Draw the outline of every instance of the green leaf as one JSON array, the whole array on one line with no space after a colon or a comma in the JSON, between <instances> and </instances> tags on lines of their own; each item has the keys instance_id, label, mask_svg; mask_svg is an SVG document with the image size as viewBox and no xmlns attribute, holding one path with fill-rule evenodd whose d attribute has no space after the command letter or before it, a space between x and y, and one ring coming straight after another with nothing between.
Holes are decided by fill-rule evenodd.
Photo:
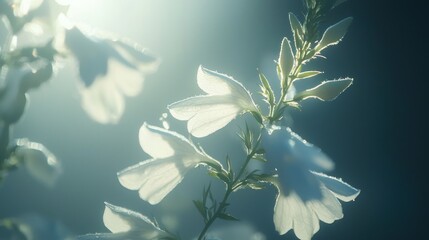
<instances>
[{"instance_id":1,"label":"green leaf","mask_svg":"<svg viewBox=\"0 0 429 240\"><path fill-rule=\"evenodd\" d=\"M263 162L267 162L267 161L263 154L255 154L252 158L252 159Z\"/></svg>"},{"instance_id":2,"label":"green leaf","mask_svg":"<svg viewBox=\"0 0 429 240\"><path fill-rule=\"evenodd\" d=\"M221 219L231 221L238 221L240 220L227 213L221 213L217 216Z\"/></svg>"},{"instance_id":3,"label":"green leaf","mask_svg":"<svg viewBox=\"0 0 429 240\"><path fill-rule=\"evenodd\" d=\"M302 25L299 21L297 17L292 13L289 13L289 20L291 28L293 33L294 41L296 49L300 49L302 47L303 43L303 34Z\"/></svg>"},{"instance_id":4,"label":"green leaf","mask_svg":"<svg viewBox=\"0 0 429 240\"><path fill-rule=\"evenodd\" d=\"M322 73L323 72L317 71L308 71L304 72L300 72L297 76L296 79L304 79L313 77L318 75Z\"/></svg>"},{"instance_id":5,"label":"green leaf","mask_svg":"<svg viewBox=\"0 0 429 240\"><path fill-rule=\"evenodd\" d=\"M204 220L206 217L206 209L202 201L197 200L193 200L194 205L202 216L203 216Z\"/></svg>"},{"instance_id":6,"label":"green leaf","mask_svg":"<svg viewBox=\"0 0 429 240\"><path fill-rule=\"evenodd\" d=\"M349 78L344 78L346 79L341 79L335 80L325 81L315 87L306 90L295 95L295 96L294 100L297 101L304 100L308 98L316 98L323 101L331 101L335 99L337 97L351 85L353 81L353 79Z\"/></svg>"},{"instance_id":7,"label":"green leaf","mask_svg":"<svg viewBox=\"0 0 429 240\"><path fill-rule=\"evenodd\" d=\"M346 34L347 30L351 23L353 19L352 17L348 17L333 25L326 29L321 39L315 48L318 52L319 52L328 47L329 46L338 44Z\"/></svg>"},{"instance_id":8,"label":"green leaf","mask_svg":"<svg viewBox=\"0 0 429 240\"><path fill-rule=\"evenodd\" d=\"M301 110L301 107L299 103L295 101L289 101L285 103L288 104L286 105L296 109Z\"/></svg>"},{"instance_id":9,"label":"green leaf","mask_svg":"<svg viewBox=\"0 0 429 240\"><path fill-rule=\"evenodd\" d=\"M286 82L294 64L294 57L290 44L290 42L286 37L282 40L280 53L279 57L278 64L280 68L281 83L282 89L286 84Z\"/></svg>"},{"instance_id":10,"label":"green leaf","mask_svg":"<svg viewBox=\"0 0 429 240\"><path fill-rule=\"evenodd\" d=\"M271 105L274 105L275 103L275 96L273 91L269 83L269 82L263 73L259 72L259 77L262 84L262 86L261 87L267 102Z\"/></svg>"},{"instance_id":11,"label":"green leaf","mask_svg":"<svg viewBox=\"0 0 429 240\"><path fill-rule=\"evenodd\" d=\"M254 183L248 183L246 186L254 190L261 190L265 188L266 187L265 184L256 182Z\"/></svg>"},{"instance_id":12,"label":"green leaf","mask_svg":"<svg viewBox=\"0 0 429 240\"><path fill-rule=\"evenodd\" d=\"M255 111L252 111L250 112L258 123L262 125L263 124L263 120L261 115L260 113Z\"/></svg>"}]
</instances>

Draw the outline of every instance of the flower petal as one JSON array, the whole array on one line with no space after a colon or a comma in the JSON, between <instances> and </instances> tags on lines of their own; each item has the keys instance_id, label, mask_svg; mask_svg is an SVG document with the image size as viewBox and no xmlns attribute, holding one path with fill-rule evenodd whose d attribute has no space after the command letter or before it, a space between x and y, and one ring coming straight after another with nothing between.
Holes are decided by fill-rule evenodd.
<instances>
[{"instance_id":1,"label":"flower petal","mask_svg":"<svg viewBox=\"0 0 429 240\"><path fill-rule=\"evenodd\" d=\"M187 126L190 133L196 137L204 137L224 127L244 110L234 103L234 100L229 95L225 96L208 96L198 96L189 98L172 104L168 107L172 115L179 120L189 120Z\"/></svg>"},{"instance_id":2,"label":"flower petal","mask_svg":"<svg viewBox=\"0 0 429 240\"><path fill-rule=\"evenodd\" d=\"M326 188L330 190L335 196L343 201L347 201L346 202L354 200L359 194L360 190L353 187L347 183L344 182L340 179L338 179L334 177L326 175L322 173L313 172L313 173L318 179L320 181L326 186Z\"/></svg>"},{"instance_id":3,"label":"flower petal","mask_svg":"<svg viewBox=\"0 0 429 240\"><path fill-rule=\"evenodd\" d=\"M163 159L155 159L147 160L123 170L118 173L118 179L123 186L131 190L135 190L139 189L139 194L142 199L154 205L158 203L173 189L182 181L188 170L196 166L196 164L192 164L192 161L187 161L187 159L177 159L177 157L170 157Z\"/></svg>"},{"instance_id":4,"label":"flower petal","mask_svg":"<svg viewBox=\"0 0 429 240\"><path fill-rule=\"evenodd\" d=\"M82 88L80 92L82 96L82 106L83 108L93 120L103 124L116 123L118 122L124 111L125 107L124 98L117 88L114 83L105 78L97 79L91 86L87 88Z\"/></svg>"},{"instance_id":5,"label":"flower petal","mask_svg":"<svg viewBox=\"0 0 429 240\"><path fill-rule=\"evenodd\" d=\"M286 195L279 191L274 209L274 223L277 231L282 235L286 233L293 228L295 235L300 239L309 239L319 230L319 226L318 219L315 213L308 208L295 192L290 192Z\"/></svg>"},{"instance_id":6,"label":"flower petal","mask_svg":"<svg viewBox=\"0 0 429 240\"><path fill-rule=\"evenodd\" d=\"M103 221L106 227L113 233L133 231L145 231L143 232L150 231L154 232L157 231L163 231L155 226L156 225L145 216L139 213L132 211L128 209L116 206L109 203L105 202L105 210L103 216Z\"/></svg>"},{"instance_id":7,"label":"flower petal","mask_svg":"<svg viewBox=\"0 0 429 240\"><path fill-rule=\"evenodd\" d=\"M16 157L23 161L27 170L33 177L49 187L52 187L62 172L61 164L51 152L43 145L39 143L33 142L28 141L28 139L18 139L16 143L17 148L15 152Z\"/></svg>"},{"instance_id":8,"label":"flower petal","mask_svg":"<svg viewBox=\"0 0 429 240\"><path fill-rule=\"evenodd\" d=\"M140 129L139 134L139 138L140 144L143 150L153 158L165 158L170 157L177 154L186 155L195 155L199 152L187 139L180 135L175 132L166 130L165 129L149 125L145 122Z\"/></svg>"},{"instance_id":9,"label":"flower petal","mask_svg":"<svg viewBox=\"0 0 429 240\"><path fill-rule=\"evenodd\" d=\"M205 68L200 65L198 70L197 77L197 81L200 88L205 92L212 95L223 95L232 94L237 85L242 85L231 77Z\"/></svg>"},{"instance_id":10,"label":"flower petal","mask_svg":"<svg viewBox=\"0 0 429 240\"><path fill-rule=\"evenodd\" d=\"M271 159L277 163L281 165L285 163L285 160L290 160L295 162L303 168L317 171L328 171L334 169L334 164L332 160L317 147L303 139L289 128L280 128L270 133L264 133L262 142L265 150L267 159Z\"/></svg>"},{"instance_id":11,"label":"flower petal","mask_svg":"<svg viewBox=\"0 0 429 240\"><path fill-rule=\"evenodd\" d=\"M211 95L232 95L235 100L244 110L257 111L257 109L249 93L242 84L231 77L227 75L223 74L204 68L201 65L198 70L197 77L197 81L200 88L207 93Z\"/></svg>"},{"instance_id":12,"label":"flower petal","mask_svg":"<svg viewBox=\"0 0 429 240\"><path fill-rule=\"evenodd\" d=\"M317 199L309 201L307 204L317 215L320 220L326 223L332 223L336 220L341 219L343 216L342 208L340 203L337 199L326 187L322 186L321 185L321 189L320 189L322 197L321 199Z\"/></svg>"},{"instance_id":13,"label":"flower petal","mask_svg":"<svg viewBox=\"0 0 429 240\"><path fill-rule=\"evenodd\" d=\"M108 61L108 67L109 71L108 74L109 80L113 81L116 85L119 90L125 95L130 97L137 96L141 92L144 80L144 77L141 72L138 71L138 69L130 68L126 66L121 64L117 61L112 59Z\"/></svg>"}]
</instances>

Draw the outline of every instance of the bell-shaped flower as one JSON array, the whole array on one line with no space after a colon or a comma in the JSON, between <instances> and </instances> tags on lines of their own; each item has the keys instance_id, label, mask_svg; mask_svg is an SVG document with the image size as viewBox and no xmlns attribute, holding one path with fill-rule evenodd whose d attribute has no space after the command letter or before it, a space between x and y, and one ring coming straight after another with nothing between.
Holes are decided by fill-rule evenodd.
<instances>
[{"instance_id":1,"label":"bell-shaped flower","mask_svg":"<svg viewBox=\"0 0 429 240\"><path fill-rule=\"evenodd\" d=\"M198 149L183 136L171 131L148 125L144 123L139 132L139 136L140 144L143 150L153 158L130 167L123 170L118 173L118 179L123 186L131 190L138 190L141 198L146 201L152 204L157 204L173 189L180 183L188 171L200 165L208 165L216 168L220 168L220 163Z\"/></svg>"},{"instance_id":2,"label":"bell-shaped flower","mask_svg":"<svg viewBox=\"0 0 429 240\"><path fill-rule=\"evenodd\" d=\"M54 155L43 145L39 143L29 141L28 139L17 139L14 154L11 156L17 158L17 161L23 163L28 172L36 179L44 184L48 186L53 186L58 178L62 172L62 168L60 163Z\"/></svg>"},{"instance_id":3,"label":"bell-shaped flower","mask_svg":"<svg viewBox=\"0 0 429 240\"><path fill-rule=\"evenodd\" d=\"M101 233L89 234L77 237L80 240L91 240L95 239L102 240L151 240L165 239L171 240L176 239L174 236L161 229L147 217L139 213L107 203L105 203L105 210L103 216L104 225L112 232L110 233Z\"/></svg>"},{"instance_id":4,"label":"bell-shaped flower","mask_svg":"<svg viewBox=\"0 0 429 240\"><path fill-rule=\"evenodd\" d=\"M238 115L247 112L258 112L257 108L250 94L241 83L229 76L206 69L200 66L198 70L197 79L198 85L207 95L191 97L174 103L168 106L170 112L176 119L188 121L187 126L189 133L196 137L204 137L224 127Z\"/></svg>"},{"instance_id":5,"label":"bell-shaped flower","mask_svg":"<svg viewBox=\"0 0 429 240\"><path fill-rule=\"evenodd\" d=\"M300 239L311 239L314 234L319 230L319 220L327 223L331 223L343 217L342 207L338 199L345 201L350 201L356 198L360 191L341 180L318 172L331 170L334 166L333 162L318 148L304 140L299 136L288 128L286 129L282 128L274 131L271 135L267 134L264 137L263 142L267 160L272 162L277 170L278 176L272 183L277 187L278 193L274 209L274 222L276 230L282 235L293 229L296 236Z\"/></svg>"},{"instance_id":6,"label":"bell-shaped flower","mask_svg":"<svg viewBox=\"0 0 429 240\"><path fill-rule=\"evenodd\" d=\"M94 34L86 34L76 27L66 30L65 36L65 46L77 59L79 63L79 74L83 84L79 87L82 98L82 106L92 119L100 123L106 124L111 123L117 123L124 112L125 106L124 96L132 97L138 95L142 89L145 74L153 72L157 69L159 62L156 58L148 54L146 50L136 44L131 42L113 39Z\"/></svg>"}]
</instances>

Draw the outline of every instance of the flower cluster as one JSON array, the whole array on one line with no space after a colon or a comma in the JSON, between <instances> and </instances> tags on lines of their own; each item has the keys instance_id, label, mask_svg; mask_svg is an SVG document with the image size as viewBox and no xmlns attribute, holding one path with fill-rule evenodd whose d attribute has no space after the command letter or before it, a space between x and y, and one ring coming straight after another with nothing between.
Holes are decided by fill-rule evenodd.
<instances>
[{"instance_id":1,"label":"flower cluster","mask_svg":"<svg viewBox=\"0 0 429 240\"><path fill-rule=\"evenodd\" d=\"M259 73L262 100L268 104L268 110L264 111L256 105L252 95L241 83L230 76L199 66L197 73L197 85L206 93L172 103L168 107L170 114L178 120L187 121L187 129L190 135L199 138L205 137L223 128L240 115L250 113L259 125L259 131L251 130L246 123L246 129L240 136L246 149L246 157L239 170L235 171L228 156L224 164L210 156L186 138L178 133L144 123L140 129L139 136L140 146L151 158L118 172L117 176L121 185L128 189L138 191L139 197L153 205L162 201L183 179L190 170L203 165L210 175L224 183L226 187L222 200L216 200L209 187L204 189L202 200L194 200L194 205L202 216L205 224L197 239L211 239L208 230L216 219L238 220L227 211L229 197L232 193L245 188L262 189L270 185L278 189L275 200L273 218L275 228L281 236L292 230L299 239L311 239L320 227L319 221L331 223L344 217L340 200L346 202L354 200L361 191L339 179L325 174L334 169L334 162L317 147L304 140L287 126L281 126L285 110L289 108L301 108L301 102L311 98L323 101L333 101L353 83L353 79L347 78L323 81L305 89L295 88L295 84L299 81L320 75L322 72L313 70L303 71L308 61L321 56L323 50L330 46L338 44L344 37L353 18L347 18L327 28L319 39L319 23L328 12L343 1L335 1L305 0L306 12L305 19L302 23L294 14L289 14L293 37L293 44L285 37L282 42L276 66L280 88L280 96L276 96L271 86L275 83L267 79L263 73ZM116 239L120 237L142 239L176 239L174 235L162 236L167 232L137 213L107 204L104 217L105 225L113 233L85 235L81 239ZM81 73L81 77L90 84L102 72ZM249 172L248 163L253 160L265 162L263 166ZM149 227L135 228L138 224L133 219L137 219ZM106 215L113 219L120 215L121 220L106 220ZM119 227L115 228L112 222L117 223Z\"/></svg>"}]
</instances>

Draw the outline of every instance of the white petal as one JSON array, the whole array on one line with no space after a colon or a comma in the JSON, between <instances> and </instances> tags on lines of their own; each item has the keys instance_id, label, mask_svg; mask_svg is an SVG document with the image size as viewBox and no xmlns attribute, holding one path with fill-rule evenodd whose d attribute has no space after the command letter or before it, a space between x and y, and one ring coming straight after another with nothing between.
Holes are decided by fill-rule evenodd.
<instances>
[{"instance_id":1,"label":"white petal","mask_svg":"<svg viewBox=\"0 0 429 240\"><path fill-rule=\"evenodd\" d=\"M105 225L113 234L106 233L94 234L90 234L83 236L78 237L78 239L83 239L87 240L96 239L130 239L142 239L153 240L166 238L172 236L164 231L158 227L149 219L145 216L139 213L130 210L125 208L119 207L105 202L105 210L103 216L103 221Z\"/></svg>"},{"instance_id":2,"label":"white petal","mask_svg":"<svg viewBox=\"0 0 429 240\"><path fill-rule=\"evenodd\" d=\"M280 235L286 234L287 232L293 228L293 220L290 214L292 207L291 205L284 195L278 194L276 200L276 202L274 208L274 217L273 215L276 231L278 231Z\"/></svg>"},{"instance_id":3,"label":"white petal","mask_svg":"<svg viewBox=\"0 0 429 240\"><path fill-rule=\"evenodd\" d=\"M285 160L289 160L294 161L301 165L305 169L320 171L328 171L334 169L334 164L332 160L317 147L311 144L292 131L290 128L280 128L270 133L264 133L262 143L266 152L265 154L267 158L277 164L283 165Z\"/></svg>"},{"instance_id":4,"label":"white petal","mask_svg":"<svg viewBox=\"0 0 429 240\"><path fill-rule=\"evenodd\" d=\"M146 74L155 72L158 68L161 61L148 53L147 49L145 49L136 43L131 41L115 40L109 42L114 49L120 54L120 59L118 59L126 65L132 65L136 67L141 74Z\"/></svg>"},{"instance_id":5,"label":"white petal","mask_svg":"<svg viewBox=\"0 0 429 240\"><path fill-rule=\"evenodd\" d=\"M142 74L137 69L131 68L122 64L117 61L112 59L108 61L108 74L109 78L113 80L118 88L124 95L129 96L134 96L138 95L141 91L143 85L144 79Z\"/></svg>"},{"instance_id":6,"label":"white petal","mask_svg":"<svg viewBox=\"0 0 429 240\"><path fill-rule=\"evenodd\" d=\"M187 127L189 132L194 136L199 138L207 136L224 127L230 122L239 114L240 110L234 105L217 105L219 106L214 106L200 113L188 121Z\"/></svg>"},{"instance_id":7,"label":"white petal","mask_svg":"<svg viewBox=\"0 0 429 240\"><path fill-rule=\"evenodd\" d=\"M305 205L305 204L293 191L285 195L279 189L279 194L277 197L276 204L274 210L274 222L276 229L281 235L293 228L295 234L300 240L307 239L311 239L314 233L318 231L319 225L317 217L313 211Z\"/></svg>"},{"instance_id":8,"label":"white petal","mask_svg":"<svg viewBox=\"0 0 429 240\"><path fill-rule=\"evenodd\" d=\"M100 123L104 124L113 123L117 123L122 115L124 111L125 106L123 97L121 93L118 89L114 82L104 76L104 77L96 79L92 85L88 88L84 88L81 90L82 100L82 105L83 109L87 112L92 119Z\"/></svg>"},{"instance_id":9,"label":"white petal","mask_svg":"<svg viewBox=\"0 0 429 240\"><path fill-rule=\"evenodd\" d=\"M177 159L177 157L171 157L163 159L151 159L130 167L118 173L118 179L123 186L131 190L135 190L139 189L139 194L142 199L152 204L157 204L173 189L180 183L188 171L190 169L196 166L196 164L192 164L193 160L183 159Z\"/></svg>"},{"instance_id":10,"label":"white petal","mask_svg":"<svg viewBox=\"0 0 429 240\"><path fill-rule=\"evenodd\" d=\"M105 202L105 208L103 216L103 221L105 226L113 233L133 231L139 230L137 231L151 232L162 231L157 227L146 217L139 213L120 207Z\"/></svg>"},{"instance_id":11,"label":"white petal","mask_svg":"<svg viewBox=\"0 0 429 240\"><path fill-rule=\"evenodd\" d=\"M326 186L326 188L330 190L335 196L343 201L347 201L346 202L354 200L359 194L360 190L357 189L339 179L320 173L313 172L313 173L318 179L320 181Z\"/></svg>"},{"instance_id":12,"label":"white petal","mask_svg":"<svg viewBox=\"0 0 429 240\"><path fill-rule=\"evenodd\" d=\"M16 144L18 148L17 149L15 155L25 163L25 166L28 171L33 177L41 182L46 185L52 187L55 183L59 176L62 172L61 164L51 152L43 145L35 142L31 142L26 139L18 139Z\"/></svg>"},{"instance_id":13,"label":"white petal","mask_svg":"<svg viewBox=\"0 0 429 240\"><path fill-rule=\"evenodd\" d=\"M188 131L196 137L204 137L224 127L239 114L245 110L232 102L230 96L196 96L198 97L193 97L174 103L169 106L170 112L176 119L188 120Z\"/></svg>"},{"instance_id":14,"label":"white petal","mask_svg":"<svg viewBox=\"0 0 429 240\"><path fill-rule=\"evenodd\" d=\"M197 78L198 84L201 89L207 93L211 95L232 95L236 102L240 105L246 110L256 111L256 107L248 91L244 87L241 83L235 80L231 77L214 71L209 70L200 66L198 70Z\"/></svg>"},{"instance_id":15,"label":"white petal","mask_svg":"<svg viewBox=\"0 0 429 240\"><path fill-rule=\"evenodd\" d=\"M317 147L303 139L289 128L286 129L291 133L291 138L288 142L290 148L294 157L301 160L307 164L308 169L314 170L319 169L318 171L328 171L333 170L334 166L333 162L326 154L322 152L320 148Z\"/></svg>"},{"instance_id":16,"label":"white petal","mask_svg":"<svg viewBox=\"0 0 429 240\"><path fill-rule=\"evenodd\" d=\"M234 87L233 85L237 85L240 84L231 77L226 75L209 70L205 68L200 65L198 70L197 77L197 81L200 88L205 92L212 95L223 95L232 94Z\"/></svg>"},{"instance_id":17,"label":"white petal","mask_svg":"<svg viewBox=\"0 0 429 240\"><path fill-rule=\"evenodd\" d=\"M161 128L149 125L144 123L140 129L139 134L139 138L140 144L143 150L153 158L164 158L179 154L184 155L194 155L199 153L196 149L187 139L180 135L175 132L171 131Z\"/></svg>"},{"instance_id":18,"label":"white petal","mask_svg":"<svg viewBox=\"0 0 429 240\"><path fill-rule=\"evenodd\" d=\"M312 209L317 215L320 220L326 223L332 223L336 220L341 219L343 216L342 208L340 203L337 199L327 188L322 185L320 190L321 190L322 199L315 199L308 202L307 205L312 208Z\"/></svg>"}]
</instances>

